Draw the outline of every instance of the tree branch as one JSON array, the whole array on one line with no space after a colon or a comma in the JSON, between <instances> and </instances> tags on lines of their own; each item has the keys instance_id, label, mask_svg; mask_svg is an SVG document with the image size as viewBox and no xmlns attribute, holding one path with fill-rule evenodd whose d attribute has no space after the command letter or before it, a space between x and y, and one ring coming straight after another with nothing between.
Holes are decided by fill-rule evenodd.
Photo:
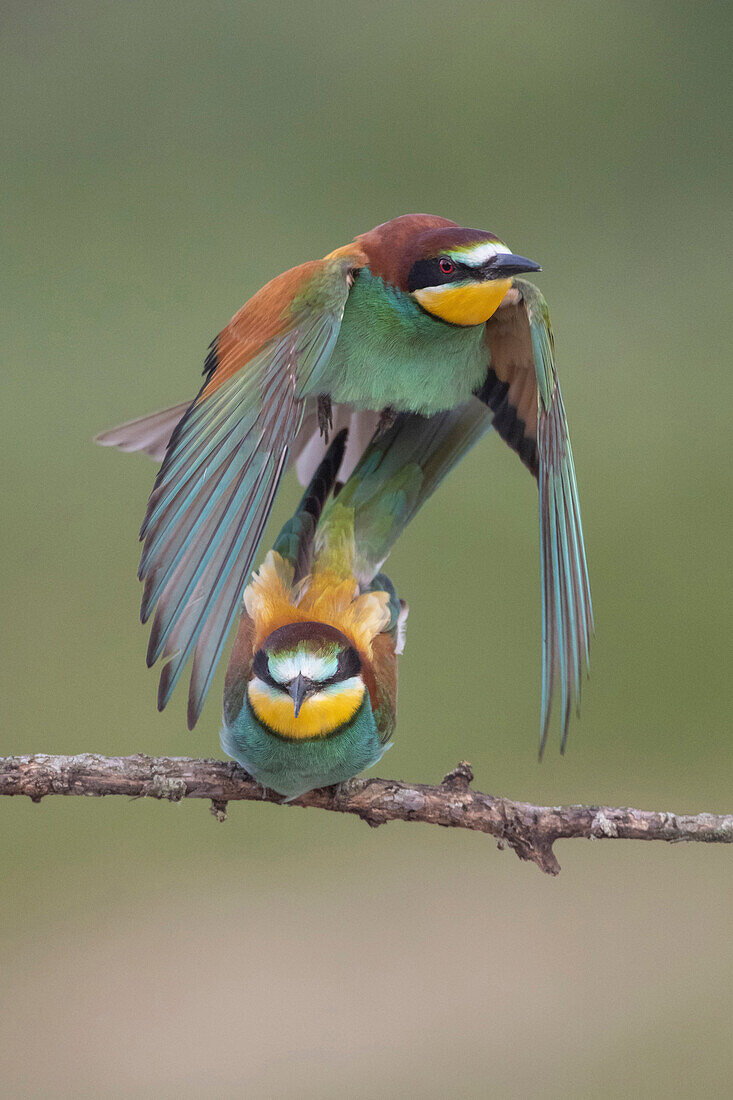
<instances>
[{"instance_id":1,"label":"tree branch","mask_svg":"<svg viewBox=\"0 0 733 1100\"><path fill-rule=\"evenodd\" d=\"M733 815L688 815L594 806L542 807L483 794L470 788L473 776L470 765L462 761L437 787L373 778L356 778L339 786L315 790L287 805L355 814L374 827L392 820L414 821L481 831L498 839L500 849L507 845L523 860L533 861L546 873L557 874L560 868L552 848L556 840L569 838L624 839L733 843ZM0 758L0 795L24 795L39 803L47 794L67 795L152 797L177 802L185 798L210 799L212 813L223 822L228 802L238 800L282 802L281 796L264 789L236 764L222 761L143 756L107 757L91 754L57 756L37 755Z\"/></svg>"}]
</instances>

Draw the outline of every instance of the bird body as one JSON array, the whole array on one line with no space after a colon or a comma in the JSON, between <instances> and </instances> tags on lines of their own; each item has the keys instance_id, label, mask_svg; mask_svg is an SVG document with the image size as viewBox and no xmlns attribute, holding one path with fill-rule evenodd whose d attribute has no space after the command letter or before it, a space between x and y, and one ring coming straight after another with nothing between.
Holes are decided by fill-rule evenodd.
<instances>
[{"instance_id":1,"label":"bird body","mask_svg":"<svg viewBox=\"0 0 733 1100\"><path fill-rule=\"evenodd\" d=\"M195 725L244 588L281 476L293 458L306 481L323 455L328 428L351 424L350 462L354 462L375 428L380 436L395 416L401 417L397 451L413 445L424 483L415 500L465 453L476 437L493 425L537 479L539 485L543 624L542 744L547 734L553 685L561 683L563 742L573 701L577 703L593 620L572 455L554 361L554 346L546 304L536 287L515 276L539 269L533 261L515 255L495 235L430 215L414 214L392 219L328 254L277 276L247 302L209 347L201 392L180 416L181 405L99 436L100 443L164 455L142 528L143 622L153 615L147 663L163 660L157 705L165 707L188 659L192 658L188 719ZM375 439L362 454L383 471L384 440ZM414 514L414 505L398 492L392 499L399 514ZM380 521L393 531L402 530L402 519L390 526L382 511ZM389 471L396 485L402 475Z\"/></svg>"},{"instance_id":2,"label":"bird body","mask_svg":"<svg viewBox=\"0 0 733 1100\"><path fill-rule=\"evenodd\" d=\"M377 592L360 597L355 581L335 600L330 619L337 622L361 615L373 625L359 632L361 640L358 649L353 635L319 619L318 602L303 601L282 576L284 560L273 555L264 563L248 593L225 684L222 748L263 785L293 798L311 789L341 782L376 764L388 747L395 721L396 679L395 643L390 633L383 633L390 621ZM276 594L287 603L285 624L257 642L250 631L249 614L260 615L259 600L266 604L282 582L284 588ZM300 701L293 686L300 681L310 691ZM339 588L337 579L330 575L320 578L325 585ZM308 613L314 617L300 621L299 613Z\"/></svg>"},{"instance_id":3,"label":"bird body","mask_svg":"<svg viewBox=\"0 0 733 1100\"><path fill-rule=\"evenodd\" d=\"M397 679L396 655L402 639L405 611L386 576L377 576L363 592L355 575L354 509L337 505L318 527L320 512L333 485L343 454L346 432L338 433L294 515L245 591L239 627L225 682L222 748L261 783L292 799L313 788L346 780L376 763L387 749L395 723Z\"/></svg>"},{"instance_id":4,"label":"bird body","mask_svg":"<svg viewBox=\"0 0 733 1100\"><path fill-rule=\"evenodd\" d=\"M374 766L390 746L380 740L369 705L364 701L359 711L338 733L329 737L295 739L275 734L272 728L257 720L246 701L247 710L232 718L229 724L223 727L220 740L223 751L243 766L263 787L275 790L289 799L296 798L312 789L343 782Z\"/></svg>"}]
</instances>

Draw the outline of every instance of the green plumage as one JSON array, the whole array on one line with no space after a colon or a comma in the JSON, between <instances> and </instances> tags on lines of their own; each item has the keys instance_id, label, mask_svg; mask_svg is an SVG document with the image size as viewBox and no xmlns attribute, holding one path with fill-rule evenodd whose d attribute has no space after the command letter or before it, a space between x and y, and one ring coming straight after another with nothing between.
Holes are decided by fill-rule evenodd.
<instances>
[{"instance_id":1,"label":"green plumage","mask_svg":"<svg viewBox=\"0 0 733 1100\"><path fill-rule=\"evenodd\" d=\"M482 381L486 371L486 352L482 350L483 326L462 328L446 324L426 313L411 297L392 287L366 269L358 274L347 300L339 333L328 361L300 390L304 396L328 393L334 403L345 403L360 409L380 409L385 407L427 415L466 402Z\"/></svg>"},{"instance_id":2,"label":"green plumage","mask_svg":"<svg viewBox=\"0 0 733 1100\"><path fill-rule=\"evenodd\" d=\"M375 765L391 745L380 738L369 701L366 697L356 715L349 724L331 737L299 740L286 740L275 735L258 721L252 710L245 694L242 711L228 724L223 726L220 739L222 748L226 754L236 760L265 787L275 790L290 800L315 788L342 782Z\"/></svg>"},{"instance_id":3,"label":"green plumage","mask_svg":"<svg viewBox=\"0 0 733 1100\"><path fill-rule=\"evenodd\" d=\"M369 583L403 530L453 467L491 427L491 416L485 405L473 398L465 404L429 417L401 414L386 432L377 434L365 451L358 465L337 498L326 505L321 523L321 538L326 537L340 509L353 515L353 527L356 550L356 571L362 583Z\"/></svg>"},{"instance_id":4,"label":"green plumage","mask_svg":"<svg viewBox=\"0 0 733 1100\"><path fill-rule=\"evenodd\" d=\"M491 425L490 415L482 404L475 400L429 418L400 415L389 429L376 435L337 497L328 499L343 451L345 432L335 438L294 513L279 535L274 548L306 572L313 551L320 565L338 570L343 560L351 561L362 592L388 592L390 619L387 629L394 646L400 646L400 622L404 607L387 575L377 571L403 529L459 459ZM259 722L248 701L246 689L240 682L225 694L225 723L221 736L222 747L264 785L293 798L313 787L341 781L374 765L382 756L395 722L394 697L377 683L377 702L365 699L355 718L334 736L294 742L276 736Z\"/></svg>"}]
</instances>

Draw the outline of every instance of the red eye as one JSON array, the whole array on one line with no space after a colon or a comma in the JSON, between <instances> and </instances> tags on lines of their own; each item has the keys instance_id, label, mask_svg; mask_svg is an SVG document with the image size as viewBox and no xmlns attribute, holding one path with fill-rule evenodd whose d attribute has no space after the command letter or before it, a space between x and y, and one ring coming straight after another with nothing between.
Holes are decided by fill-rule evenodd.
<instances>
[{"instance_id":1,"label":"red eye","mask_svg":"<svg viewBox=\"0 0 733 1100\"><path fill-rule=\"evenodd\" d=\"M454 265L452 261L443 257L439 262L440 269L442 273L448 275L454 272Z\"/></svg>"}]
</instances>

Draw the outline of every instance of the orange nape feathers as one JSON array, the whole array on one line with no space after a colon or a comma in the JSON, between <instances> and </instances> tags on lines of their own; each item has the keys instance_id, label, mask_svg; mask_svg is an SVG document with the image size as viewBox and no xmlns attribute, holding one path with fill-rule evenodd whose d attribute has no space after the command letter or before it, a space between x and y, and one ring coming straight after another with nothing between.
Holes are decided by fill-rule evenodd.
<instances>
[{"instance_id":1,"label":"orange nape feathers","mask_svg":"<svg viewBox=\"0 0 733 1100\"><path fill-rule=\"evenodd\" d=\"M357 584L353 577L345 579L326 569L315 573L294 584L294 568L278 553L272 549L244 592L244 605L254 627L252 652L259 650L269 635L283 626L299 622L322 622L342 632L366 661L371 661L373 640L388 627L390 619L389 596L387 592L372 592L359 595Z\"/></svg>"}]
</instances>

